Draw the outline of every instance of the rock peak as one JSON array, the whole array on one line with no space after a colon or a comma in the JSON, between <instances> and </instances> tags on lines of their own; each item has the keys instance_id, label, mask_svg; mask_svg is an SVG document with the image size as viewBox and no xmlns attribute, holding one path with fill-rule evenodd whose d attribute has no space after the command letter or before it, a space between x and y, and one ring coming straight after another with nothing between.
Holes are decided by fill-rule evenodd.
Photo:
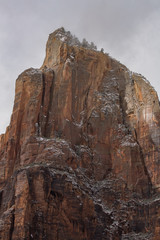
<instances>
[{"instance_id":1,"label":"rock peak","mask_svg":"<svg viewBox=\"0 0 160 240\"><path fill-rule=\"evenodd\" d=\"M10 124L5 135L0 136L0 239L9 240L28 239L41 239L69 240L128 239L159 240L160 232L160 223L159 219L160 213L160 163L160 107L156 92L146 80L140 75L130 72L126 67L102 52L97 51L73 44L72 34L61 28L50 34L47 44L45 61L41 69L35 69L31 68L23 72L17 79L14 106Z\"/></svg>"},{"instance_id":2,"label":"rock peak","mask_svg":"<svg viewBox=\"0 0 160 240\"><path fill-rule=\"evenodd\" d=\"M75 35L72 35L70 31L67 31L63 28L65 27L60 27L62 28L59 28L49 35L49 38L53 39L55 38L59 40L68 44L69 45L78 45L76 46L80 45L80 41L78 39Z\"/></svg>"},{"instance_id":3,"label":"rock peak","mask_svg":"<svg viewBox=\"0 0 160 240\"><path fill-rule=\"evenodd\" d=\"M67 31L63 28L65 27L60 27L62 28L59 28L49 35L50 36L54 36L60 40L68 36L69 34L67 33L71 33Z\"/></svg>"},{"instance_id":4,"label":"rock peak","mask_svg":"<svg viewBox=\"0 0 160 240\"><path fill-rule=\"evenodd\" d=\"M70 54L72 54L70 50L71 50L70 46L71 47L75 48L74 50L72 49L72 52L78 51L80 51L75 49L79 48L78 49L82 48L86 50L98 51L96 45L92 42L90 43L84 38L81 43L80 40L74 35L72 35L70 31L66 31L62 26L61 28L59 28L49 35L49 36L46 47L46 55L42 68L45 66L53 67L61 62L62 58L61 58L63 54L67 56Z\"/></svg>"}]
</instances>

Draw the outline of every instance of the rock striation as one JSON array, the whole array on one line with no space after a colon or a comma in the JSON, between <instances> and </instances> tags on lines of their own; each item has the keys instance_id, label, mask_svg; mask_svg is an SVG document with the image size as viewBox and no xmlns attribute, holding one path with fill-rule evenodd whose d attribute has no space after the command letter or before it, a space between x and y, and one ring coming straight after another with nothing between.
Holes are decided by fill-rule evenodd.
<instances>
[{"instance_id":1,"label":"rock striation","mask_svg":"<svg viewBox=\"0 0 160 240\"><path fill-rule=\"evenodd\" d=\"M16 81L15 100L10 124L5 133L0 136L0 239L7 240L53 240L129 240L142 240L146 239L159 240L160 232L160 195L159 191L160 185L160 108L157 94L148 81L141 75L133 73L120 63L102 52L86 48L78 44L73 43L71 38L64 29L61 28L50 34L47 44L45 61L40 69L31 68L23 72Z\"/></svg>"}]
</instances>

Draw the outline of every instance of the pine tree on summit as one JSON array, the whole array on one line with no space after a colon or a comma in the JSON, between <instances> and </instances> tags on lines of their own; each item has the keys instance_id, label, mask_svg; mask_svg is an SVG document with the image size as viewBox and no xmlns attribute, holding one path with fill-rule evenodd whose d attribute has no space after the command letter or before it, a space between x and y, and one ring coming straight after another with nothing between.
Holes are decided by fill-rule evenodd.
<instances>
[{"instance_id":1,"label":"pine tree on summit","mask_svg":"<svg viewBox=\"0 0 160 240\"><path fill-rule=\"evenodd\" d=\"M92 42L90 44L90 48L94 50L97 50L97 46Z\"/></svg>"},{"instance_id":2,"label":"pine tree on summit","mask_svg":"<svg viewBox=\"0 0 160 240\"><path fill-rule=\"evenodd\" d=\"M88 48L89 47L89 43L88 42L84 37L82 41L82 45L84 48Z\"/></svg>"}]
</instances>

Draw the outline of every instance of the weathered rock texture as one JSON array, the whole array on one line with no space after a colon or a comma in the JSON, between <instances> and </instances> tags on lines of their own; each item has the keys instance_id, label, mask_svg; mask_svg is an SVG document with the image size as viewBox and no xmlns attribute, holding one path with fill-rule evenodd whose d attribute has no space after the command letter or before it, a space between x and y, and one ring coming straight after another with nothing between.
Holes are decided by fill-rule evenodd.
<instances>
[{"instance_id":1,"label":"weathered rock texture","mask_svg":"<svg viewBox=\"0 0 160 240\"><path fill-rule=\"evenodd\" d=\"M160 182L160 109L157 94L150 84L140 75L130 72L126 67L102 52L94 51L70 44L63 29L59 29L50 35L47 43L46 56L43 66L39 69L28 69L19 76L16 82L15 100L10 124L5 134L0 136L0 239L7 240L43 240L104 240L151 239L160 240L160 198L159 194Z\"/></svg>"}]
</instances>

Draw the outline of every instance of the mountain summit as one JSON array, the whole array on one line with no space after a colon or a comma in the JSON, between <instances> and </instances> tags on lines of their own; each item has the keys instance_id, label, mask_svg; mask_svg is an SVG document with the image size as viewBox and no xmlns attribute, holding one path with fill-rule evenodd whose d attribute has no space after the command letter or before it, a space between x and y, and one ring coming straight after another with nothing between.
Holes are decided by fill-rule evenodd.
<instances>
[{"instance_id":1,"label":"mountain summit","mask_svg":"<svg viewBox=\"0 0 160 240\"><path fill-rule=\"evenodd\" d=\"M160 108L157 94L148 81L140 75L132 72L126 67L102 52L96 50L95 44L83 41L81 44L78 39L70 33L61 28L49 35L44 63L40 69L27 69L17 78L13 111L10 124L5 134L0 136L0 239L7 240L45 240L125 240L131 239L140 240L159 240L160 232L159 209L160 201L160 163Z\"/></svg>"}]
</instances>

